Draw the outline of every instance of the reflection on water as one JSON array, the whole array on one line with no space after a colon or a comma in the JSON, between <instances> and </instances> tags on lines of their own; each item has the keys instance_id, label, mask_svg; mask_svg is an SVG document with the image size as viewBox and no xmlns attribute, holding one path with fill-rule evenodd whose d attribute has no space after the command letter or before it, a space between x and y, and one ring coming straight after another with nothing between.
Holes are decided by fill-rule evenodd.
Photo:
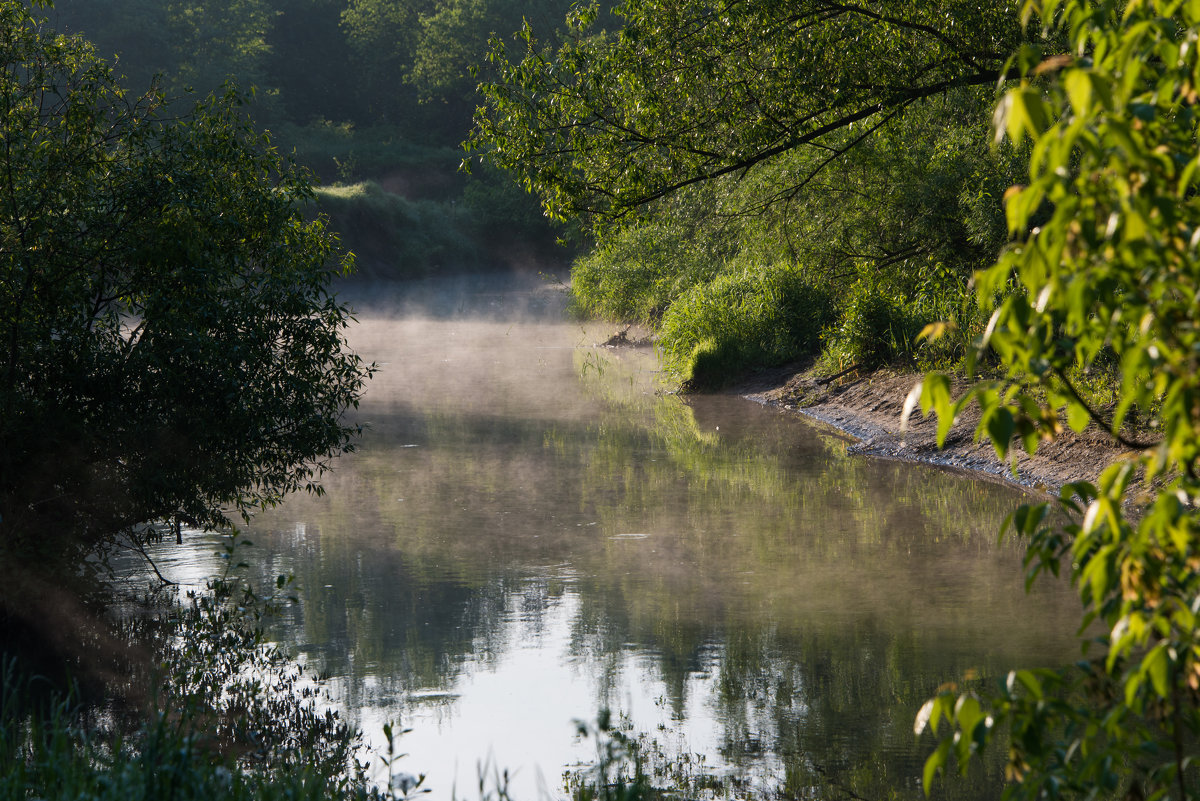
<instances>
[{"instance_id":1,"label":"reflection on water","mask_svg":"<svg viewBox=\"0 0 1200 801\"><path fill-rule=\"evenodd\" d=\"M681 398L661 391L652 352L595 348L612 331L563 321L546 295L486 291L392 317L366 309L352 335L355 349L382 366L357 414L370 427L357 453L340 460L322 498L298 497L254 522L262 574L295 573L302 600L280 625L277 635L311 663L325 667L370 736L396 717L415 730L400 743L408 770L426 772L437 797L474 797L479 765L514 771L516 797L561 793L563 769L589 757L591 746L574 742L572 722L607 706L685 772L734 776L739 787L798 794L918 797L925 744L915 743L911 724L918 705L944 682L1001 675L1009 668L1069 661L1076 609L1065 593L1023 596L1019 552L995 541L998 523L1019 498L1007 489L915 466L846 455L845 443L794 419L734 397ZM994 777L977 777L964 795L999 795Z\"/></svg>"}]
</instances>

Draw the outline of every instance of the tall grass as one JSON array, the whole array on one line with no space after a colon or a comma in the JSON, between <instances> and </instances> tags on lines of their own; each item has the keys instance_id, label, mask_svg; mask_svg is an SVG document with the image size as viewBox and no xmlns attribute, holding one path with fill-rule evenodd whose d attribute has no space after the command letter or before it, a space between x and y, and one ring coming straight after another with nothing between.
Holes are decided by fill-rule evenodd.
<instances>
[{"instance_id":1,"label":"tall grass","mask_svg":"<svg viewBox=\"0 0 1200 801\"><path fill-rule=\"evenodd\" d=\"M905 281L885 280L867 267L860 270L856 278L838 294L837 319L824 333L821 360L825 369L832 372L855 366L870 368L886 365L898 365L926 370L956 368L964 358L972 341L981 334L986 321L966 280L940 262L920 267L915 279ZM926 327L936 323L937 336L930 336Z\"/></svg>"},{"instance_id":2,"label":"tall grass","mask_svg":"<svg viewBox=\"0 0 1200 801\"><path fill-rule=\"evenodd\" d=\"M720 274L710 282L695 285L681 295L667 310L662 319L660 337L665 367L677 375L685 385L696 389L717 387L752 369L782 364L817 352L820 346L820 333L832 318L833 300L829 292L809 279L800 267L783 263L749 266Z\"/></svg>"}]
</instances>

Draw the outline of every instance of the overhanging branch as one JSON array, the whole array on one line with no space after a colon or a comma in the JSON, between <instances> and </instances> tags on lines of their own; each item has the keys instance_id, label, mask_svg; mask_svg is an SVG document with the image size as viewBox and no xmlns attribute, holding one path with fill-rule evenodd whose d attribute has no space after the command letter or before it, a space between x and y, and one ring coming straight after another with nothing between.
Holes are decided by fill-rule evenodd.
<instances>
[{"instance_id":1,"label":"overhanging branch","mask_svg":"<svg viewBox=\"0 0 1200 801\"><path fill-rule=\"evenodd\" d=\"M582 211L619 218L642 206L665 197L688 186L716 179L735 172L744 171L764 162L880 113L890 111L898 113L915 101L937 96L958 87L989 85L1016 76L1015 71L985 70L968 76L939 82L898 94L845 115L818 127L789 138L779 144L713 170L704 171L670 183L655 190L622 199L619 195L614 196L613 209L581 208ZM590 190L599 188L589 185Z\"/></svg>"}]
</instances>

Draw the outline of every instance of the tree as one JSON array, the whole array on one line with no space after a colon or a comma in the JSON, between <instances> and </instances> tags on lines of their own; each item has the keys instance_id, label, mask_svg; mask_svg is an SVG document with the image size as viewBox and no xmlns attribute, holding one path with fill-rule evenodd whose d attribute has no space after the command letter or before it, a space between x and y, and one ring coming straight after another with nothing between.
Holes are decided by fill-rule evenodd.
<instances>
[{"instance_id":1,"label":"tree","mask_svg":"<svg viewBox=\"0 0 1200 801\"><path fill-rule=\"evenodd\" d=\"M1024 78L1004 95L996 113L997 135L1031 143L1028 183L1008 190L1006 209L1013 244L996 265L978 275L978 294L993 316L981 346L998 353L1006 373L951 401L946 376L929 375L920 390L920 405L937 411L943 432L962 405L976 400L984 410L980 428L1003 458L1014 438L1029 451L1064 429L1098 424L1131 449L1130 456L1104 471L1098 482L1070 485L1056 502L1025 505L1012 516L1012 528L1028 539L1029 578L1066 566L1083 602L1090 640L1083 664L1067 671L1014 671L989 706L973 693L948 690L925 705L916 725L942 737L926 768L926 785L955 758L963 765L1006 723L1010 730L1011 797L1190 798L1200 794L1193 757L1200 728L1200 538L1200 320L1200 215L1198 137L1200 3L1157 0L1123 3L1092 0L1024 0L1023 18L1070 43L1062 51L1028 46L1014 57ZM1102 411L1078 388L1088 374L1118 374L1111 411Z\"/></svg>"},{"instance_id":2,"label":"tree","mask_svg":"<svg viewBox=\"0 0 1200 801\"><path fill-rule=\"evenodd\" d=\"M56 0L52 19L60 30L83 35L96 44L103 58L117 58L117 69L138 85L145 85L157 76L163 76L174 91L189 88L202 93L217 91L226 80L237 80L241 85L267 88L266 61L272 55L267 36L272 32L276 4L261 0L168 0Z\"/></svg>"},{"instance_id":3,"label":"tree","mask_svg":"<svg viewBox=\"0 0 1200 801\"><path fill-rule=\"evenodd\" d=\"M350 49L356 55L366 92L367 108L379 119L396 118L398 110L405 110L414 104L415 97L397 97L411 63L420 27L420 15L432 7L432 0L349 0L341 16L341 26Z\"/></svg>"},{"instance_id":4,"label":"tree","mask_svg":"<svg viewBox=\"0 0 1200 801\"><path fill-rule=\"evenodd\" d=\"M50 19L61 32L85 36L94 43L101 58L116 60L114 69L134 86L148 86L155 76L173 70L178 52L171 39L173 31L167 5L159 0L56 0L51 10Z\"/></svg>"},{"instance_id":5,"label":"tree","mask_svg":"<svg viewBox=\"0 0 1200 801\"><path fill-rule=\"evenodd\" d=\"M266 0L171 0L166 5L175 66L170 78L179 86L203 92L215 91L227 80L235 79L245 84L265 88L264 64L271 52L267 38L276 15Z\"/></svg>"},{"instance_id":6,"label":"tree","mask_svg":"<svg viewBox=\"0 0 1200 801\"><path fill-rule=\"evenodd\" d=\"M365 103L377 117L402 126L413 138L428 138L431 132L441 141L450 136L458 142L470 125L476 102L475 90L480 78L476 75L486 54L490 37L509 34L521 27L523 19L561 20L570 5L570 0L544 0L517 2L510 0L349 0L342 14L342 29L360 67L360 81L366 86Z\"/></svg>"},{"instance_id":7,"label":"tree","mask_svg":"<svg viewBox=\"0 0 1200 801\"><path fill-rule=\"evenodd\" d=\"M184 113L155 91L132 97L116 83L111 70L82 38L47 34L18 0L0 1L0 396L0 551L25 558L68 553L73 545L91 546L155 520L188 520L217 527L300 488L309 488L334 455L351 447L356 429L340 420L345 408L355 404L371 368L347 350L344 335L351 313L330 294L330 278L351 266L322 222L304 217L310 190L305 175L283 162L240 111L236 92L201 101Z\"/></svg>"},{"instance_id":8,"label":"tree","mask_svg":"<svg viewBox=\"0 0 1200 801\"><path fill-rule=\"evenodd\" d=\"M278 9L267 43L270 51L265 64L267 85L278 89L281 109L286 120L302 125L318 120L353 120L363 101L357 88L362 74L354 68L352 52L339 27L346 0L278 0L272 5Z\"/></svg>"},{"instance_id":9,"label":"tree","mask_svg":"<svg viewBox=\"0 0 1200 801\"><path fill-rule=\"evenodd\" d=\"M706 3L695 0L630 0L616 10L625 21L616 33L596 29L597 6L579 7L568 16L566 39L555 49L541 44L527 24L520 38L521 60L511 63L505 43L495 39L489 59L499 68L499 79L482 87L486 104L477 115L471 146L480 156L514 172L553 216L593 215L600 220L621 218L685 186L727 175L744 175L758 166L807 145L826 149L824 163L832 162L918 102L958 87L993 85L1006 74L1005 61L1023 37L1013 5L951 0L853 3L823 0ZM795 175L794 185L802 184L810 174Z\"/></svg>"}]
</instances>

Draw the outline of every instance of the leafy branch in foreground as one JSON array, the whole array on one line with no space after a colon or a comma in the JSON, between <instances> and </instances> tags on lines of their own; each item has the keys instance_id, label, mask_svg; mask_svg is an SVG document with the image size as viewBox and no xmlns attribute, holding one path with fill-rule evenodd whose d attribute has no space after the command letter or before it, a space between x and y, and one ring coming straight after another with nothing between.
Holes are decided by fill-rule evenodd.
<instances>
[{"instance_id":1,"label":"leafy branch in foreground","mask_svg":"<svg viewBox=\"0 0 1200 801\"><path fill-rule=\"evenodd\" d=\"M1195 797L1200 790L1193 758L1200 727L1200 544L1197 540L1200 442L1200 204L1197 200L1200 3L1162 0L1123 3L1080 0L1025 0L1023 19L1069 38L1070 54L1048 57L1034 49L1021 53L1024 79L1005 94L996 114L997 135L1032 142L1029 183L1009 190L1005 209L1014 243L994 267L976 276L980 300L995 306L980 348L993 348L1007 371L1003 379L979 383L963 397L952 401L946 376L928 375L919 391L921 407L938 412L941 437L964 404L975 401L983 408L978 434L989 437L1003 459L1015 437L1028 452L1069 425L1077 431L1096 421L1137 449L1101 474L1098 484L1072 484L1053 502L1024 506L1011 517L1011 527L1028 541L1028 580L1066 564L1084 605L1085 659L1072 670L1013 672L991 706L949 687L923 708L916 724L942 738L925 768L925 787L955 759L962 766L1004 726L1011 730L1009 797ZM1065 377L1118 364L1121 377L1111 421L1099 420ZM1140 443L1125 432L1135 409L1157 435L1153 443Z\"/></svg>"}]
</instances>

